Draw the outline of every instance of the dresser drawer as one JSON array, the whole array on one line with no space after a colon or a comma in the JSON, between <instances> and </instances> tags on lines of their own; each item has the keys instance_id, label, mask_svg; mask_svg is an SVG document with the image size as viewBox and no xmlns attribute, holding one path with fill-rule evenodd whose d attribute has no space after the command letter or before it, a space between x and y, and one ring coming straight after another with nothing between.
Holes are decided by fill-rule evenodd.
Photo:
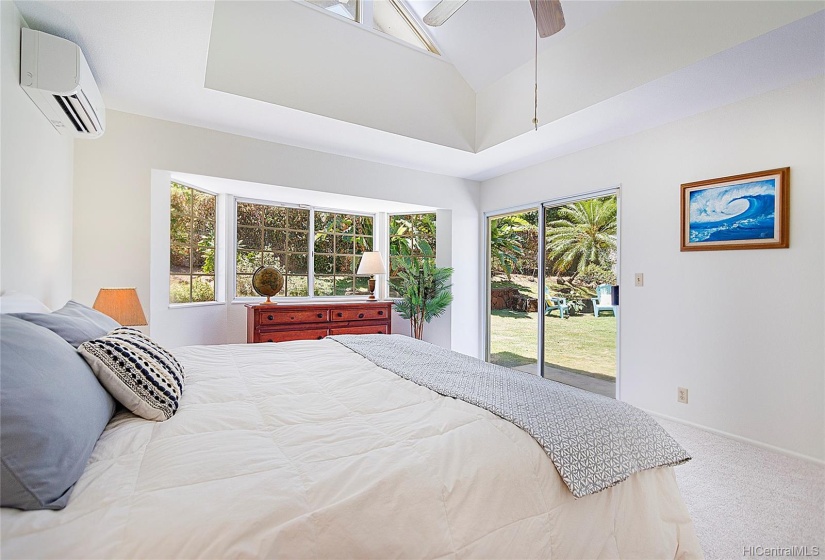
<instances>
[{"instance_id":1,"label":"dresser drawer","mask_svg":"<svg viewBox=\"0 0 825 560\"><path fill-rule=\"evenodd\" d=\"M312 330L303 330L275 332L271 332L263 331L259 333L259 342L282 342L300 340L317 340L325 338L328 333L328 329L314 329Z\"/></svg>"},{"instance_id":2,"label":"dresser drawer","mask_svg":"<svg viewBox=\"0 0 825 560\"><path fill-rule=\"evenodd\" d=\"M373 326L361 326L353 327L331 328L330 331L330 335L359 334L387 334L388 329L386 325L377 325Z\"/></svg>"},{"instance_id":3,"label":"dresser drawer","mask_svg":"<svg viewBox=\"0 0 825 560\"><path fill-rule=\"evenodd\" d=\"M259 320L261 325L278 325L298 323L317 323L329 321L329 309L318 309L316 310L259 310Z\"/></svg>"},{"instance_id":4,"label":"dresser drawer","mask_svg":"<svg viewBox=\"0 0 825 560\"><path fill-rule=\"evenodd\" d=\"M336 309L332 309L331 318L332 321L349 321L386 319L388 315L387 309L366 307L364 308Z\"/></svg>"}]
</instances>

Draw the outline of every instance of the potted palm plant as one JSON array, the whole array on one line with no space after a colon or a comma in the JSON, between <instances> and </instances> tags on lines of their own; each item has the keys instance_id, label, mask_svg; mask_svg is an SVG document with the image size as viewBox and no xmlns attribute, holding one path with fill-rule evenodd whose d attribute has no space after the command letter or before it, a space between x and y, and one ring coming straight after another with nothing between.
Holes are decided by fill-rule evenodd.
<instances>
[{"instance_id":1,"label":"potted palm plant","mask_svg":"<svg viewBox=\"0 0 825 560\"><path fill-rule=\"evenodd\" d=\"M397 274L401 282L399 289L402 298L395 301L395 308L402 318L410 320L411 330L411 335L418 339L422 339L424 323L428 323L434 318L442 315L453 300L450 281L454 269L448 267L440 268L435 266L430 258L405 258Z\"/></svg>"}]
</instances>

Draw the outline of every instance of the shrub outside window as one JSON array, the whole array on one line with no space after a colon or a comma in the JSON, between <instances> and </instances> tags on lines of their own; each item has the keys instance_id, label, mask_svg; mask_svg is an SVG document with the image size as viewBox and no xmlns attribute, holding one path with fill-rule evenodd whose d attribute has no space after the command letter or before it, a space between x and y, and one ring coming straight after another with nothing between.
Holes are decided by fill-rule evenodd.
<instances>
[{"instance_id":1,"label":"shrub outside window","mask_svg":"<svg viewBox=\"0 0 825 560\"><path fill-rule=\"evenodd\" d=\"M436 253L436 213L422 213L418 214L390 215L389 220L389 297L400 297L400 280L397 272L404 266L405 259L431 259L434 264Z\"/></svg>"},{"instance_id":2,"label":"shrub outside window","mask_svg":"<svg viewBox=\"0 0 825 560\"><path fill-rule=\"evenodd\" d=\"M174 304L216 301L215 292L215 258L216 214L217 196L180 183L171 182L170 198L170 303Z\"/></svg>"}]
</instances>

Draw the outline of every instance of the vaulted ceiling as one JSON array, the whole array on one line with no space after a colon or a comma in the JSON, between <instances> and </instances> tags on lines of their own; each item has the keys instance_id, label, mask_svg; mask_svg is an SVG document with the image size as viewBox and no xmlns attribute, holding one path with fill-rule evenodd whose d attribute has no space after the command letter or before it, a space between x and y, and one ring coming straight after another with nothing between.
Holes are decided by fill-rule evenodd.
<instances>
[{"instance_id":1,"label":"vaulted ceiling","mask_svg":"<svg viewBox=\"0 0 825 560\"><path fill-rule=\"evenodd\" d=\"M442 27L427 29L442 54L434 55L299 0L260 2L73 1L43 2L26 0L16 2L31 27L73 40L84 49L108 108L339 154L455 176L484 179L825 73L825 3L782 1L603 1L562 0L568 25L561 33L539 41L538 65L540 130L533 131L534 25L528 0L471 0ZM412 0L407 3L415 18L422 18L436 0Z\"/></svg>"}]
</instances>

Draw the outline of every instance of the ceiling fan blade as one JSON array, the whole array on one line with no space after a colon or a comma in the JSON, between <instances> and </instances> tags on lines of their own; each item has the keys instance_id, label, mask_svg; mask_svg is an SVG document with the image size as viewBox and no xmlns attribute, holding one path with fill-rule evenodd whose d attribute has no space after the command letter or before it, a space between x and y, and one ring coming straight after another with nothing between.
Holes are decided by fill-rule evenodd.
<instances>
[{"instance_id":1,"label":"ceiling fan blade","mask_svg":"<svg viewBox=\"0 0 825 560\"><path fill-rule=\"evenodd\" d=\"M423 19L424 23L431 27L439 26L446 22L455 12L465 4L467 0L441 0Z\"/></svg>"},{"instance_id":2,"label":"ceiling fan blade","mask_svg":"<svg viewBox=\"0 0 825 560\"><path fill-rule=\"evenodd\" d=\"M541 38L549 37L564 28L565 22L560 0L529 0L538 26L539 34Z\"/></svg>"}]
</instances>

